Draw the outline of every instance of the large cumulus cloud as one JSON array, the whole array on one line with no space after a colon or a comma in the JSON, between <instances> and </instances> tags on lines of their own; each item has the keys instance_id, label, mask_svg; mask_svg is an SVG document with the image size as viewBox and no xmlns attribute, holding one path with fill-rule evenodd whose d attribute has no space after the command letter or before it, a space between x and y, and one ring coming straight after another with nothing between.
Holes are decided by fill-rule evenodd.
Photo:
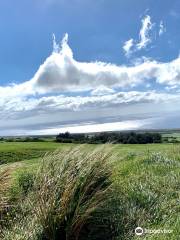
<instances>
[{"instance_id":1,"label":"large cumulus cloud","mask_svg":"<svg viewBox=\"0 0 180 240\"><path fill-rule=\"evenodd\" d=\"M122 88L126 87L131 88L140 84L146 83L150 83L154 79L156 83L166 85L180 85L180 57L167 63L163 63L146 59L139 64L133 66L129 66L109 64L101 62L80 62L75 60L71 49L68 44L68 37L67 33L62 41L61 47L56 49L52 54L40 67L31 81L34 88L36 92L43 93L47 92L68 91L81 91L95 88L99 86L103 86L111 88L118 87Z\"/></svg>"},{"instance_id":2,"label":"large cumulus cloud","mask_svg":"<svg viewBox=\"0 0 180 240\"><path fill-rule=\"evenodd\" d=\"M0 92L1 96L32 95L59 92L69 92L91 90L100 87L114 88L129 89L129 90L136 86L148 84L161 84L163 89L167 86L180 86L180 57L166 63L159 62L145 58L139 63L132 66L118 65L120 66L114 64L101 62L80 62L74 59L72 51L68 44L68 35L66 34L62 41L60 47L55 41L54 46L54 51L39 68L32 79L21 84L18 84L5 87L0 87Z\"/></svg>"}]
</instances>

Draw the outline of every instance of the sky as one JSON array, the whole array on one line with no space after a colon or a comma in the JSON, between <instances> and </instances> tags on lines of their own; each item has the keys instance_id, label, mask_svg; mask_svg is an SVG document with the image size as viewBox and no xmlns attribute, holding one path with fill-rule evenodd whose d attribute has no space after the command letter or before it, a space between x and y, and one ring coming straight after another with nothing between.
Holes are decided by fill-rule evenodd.
<instances>
[{"instance_id":1,"label":"sky","mask_svg":"<svg viewBox=\"0 0 180 240\"><path fill-rule=\"evenodd\" d=\"M89 132L144 129L180 128L180 1L176 0L83 0L8 0L0 2L0 135L22 135L55 134L66 131L75 132Z\"/></svg>"}]
</instances>

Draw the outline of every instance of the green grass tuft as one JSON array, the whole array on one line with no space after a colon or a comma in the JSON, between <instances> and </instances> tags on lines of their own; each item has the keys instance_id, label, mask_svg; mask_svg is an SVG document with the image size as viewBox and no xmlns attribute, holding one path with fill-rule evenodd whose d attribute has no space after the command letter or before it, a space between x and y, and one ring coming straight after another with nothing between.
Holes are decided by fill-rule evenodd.
<instances>
[{"instance_id":1,"label":"green grass tuft","mask_svg":"<svg viewBox=\"0 0 180 240\"><path fill-rule=\"evenodd\" d=\"M116 231L113 229L114 221L111 220L113 214L102 216L103 211L109 212L109 204L112 195L113 197L111 176L113 171L109 163L110 153L101 148L92 152L88 152L79 147L71 150L61 151L57 151L45 157L38 172L32 188L32 179L29 175L22 175L19 182L21 187L27 192L30 182L31 190L26 198L22 203L21 207L22 211L20 215L16 215L20 222L14 221L13 227L3 232L3 238L8 240L13 239L45 239L49 240L62 239L88 239L88 234L92 239L94 234L91 230L91 226L95 225L97 229L101 230L98 234L104 237L100 239L110 239ZM102 220L107 221L102 230ZM112 227L107 232L106 225Z\"/></svg>"}]
</instances>

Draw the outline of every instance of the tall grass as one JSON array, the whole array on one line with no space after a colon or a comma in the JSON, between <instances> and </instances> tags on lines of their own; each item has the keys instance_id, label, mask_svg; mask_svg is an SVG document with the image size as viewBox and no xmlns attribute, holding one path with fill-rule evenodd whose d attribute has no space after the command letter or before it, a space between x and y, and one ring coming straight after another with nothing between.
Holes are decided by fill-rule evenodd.
<instances>
[{"instance_id":1,"label":"tall grass","mask_svg":"<svg viewBox=\"0 0 180 240\"><path fill-rule=\"evenodd\" d=\"M0 215L2 211L6 208L8 203L7 204L7 199L5 195L6 192L8 187L9 173L9 171L7 170L3 170L5 171L1 171L0 174Z\"/></svg>"},{"instance_id":2,"label":"tall grass","mask_svg":"<svg viewBox=\"0 0 180 240\"><path fill-rule=\"evenodd\" d=\"M34 239L32 240L39 239L49 240L64 239L68 240L71 239L88 239L88 235L91 235L91 239L93 238L93 234L91 230L91 226L99 225L99 229L103 232L96 233L96 239L100 239L97 234L105 239L111 239L113 235L111 230L113 222L110 218L111 215L103 217L105 221L103 226L110 226L108 231L102 229L103 209L107 208L107 203L112 196L112 185L111 181L112 169L109 162L110 156L111 154L101 148L92 152L83 151L83 146L69 150L61 151L57 151L52 154L45 156L38 172L34 183L32 189L28 194L21 206L21 214L17 214L16 218L14 221L13 228L4 230L2 235L3 239L11 240L12 239ZM104 233L107 235L103 237Z\"/></svg>"},{"instance_id":3,"label":"tall grass","mask_svg":"<svg viewBox=\"0 0 180 240\"><path fill-rule=\"evenodd\" d=\"M3 194L6 188L7 180L7 179L9 176L9 174L7 170L5 171L0 172L0 208L1 208L3 200Z\"/></svg>"},{"instance_id":4,"label":"tall grass","mask_svg":"<svg viewBox=\"0 0 180 240\"><path fill-rule=\"evenodd\" d=\"M4 218L6 215L7 211L8 211L10 206L8 200L7 194L7 190L9 185L9 180L10 174L8 170L5 170L0 172L0 232L1 234L1 229L4 224Z\"/></svg>"}]
</instances>

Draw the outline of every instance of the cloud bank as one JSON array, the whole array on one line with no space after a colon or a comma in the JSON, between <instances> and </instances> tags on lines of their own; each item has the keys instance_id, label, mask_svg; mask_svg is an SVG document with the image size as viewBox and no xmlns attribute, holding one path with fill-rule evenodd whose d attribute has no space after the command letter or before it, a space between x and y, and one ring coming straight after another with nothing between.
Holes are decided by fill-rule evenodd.
<instances>
[{"instance_id":1,"label":"cloud bank","mask_svg":"<svg viewBox=\"0 0 180 240\"><path fill-rule=\"evenodd\" d=\"M54 35L53 38L53 52L38 69L33 78L20 84L12 84L8 86L0 86L0 122L1 126L9 128L8 133L14 133L15 129L18 133L30 132L29 126L38 124L39 131L44 124L52 131L51 124L61 124L60 129L62 129L62 125L69 121L72 123L78 120L82 125L90 119L94 122L95 126L99 126L101 117L104 115L102 125L110 116L118 117L115 122L121 122L119 126L123 126L121 120L123 115L123 121L130 121L132 117L138 121L142 118L151 118L156 113L161 114L162 112L179 111L178 105L180 102L179 90L180 82L180 57L165 63L145 58L140 62L133 65L118 65L96 61L97 62L81 62L76 60L73 55L73 52L68 43L68 34L66 34L59 45L57 43ZM149 43L148 37L148 33L152 28L152 24L150 18L146 18L142 23L142 28L140 32L140 42L136 45L142 48ZM132 38L125 49L130 50L133 44ZM133 121L133 125L123 125L125 126L140 126ZM0 135L4 134L4 130L0 127ZM18 130L20 127L24 127L22 131ZM129 118L129 112L133 115ZM147 86L152 90L147 90ZM144 121L141 126L145 126ZM108 125L103 125L109 129ZM33 126L30 131L33 132Z\"/></svg>"}]
</instances>

